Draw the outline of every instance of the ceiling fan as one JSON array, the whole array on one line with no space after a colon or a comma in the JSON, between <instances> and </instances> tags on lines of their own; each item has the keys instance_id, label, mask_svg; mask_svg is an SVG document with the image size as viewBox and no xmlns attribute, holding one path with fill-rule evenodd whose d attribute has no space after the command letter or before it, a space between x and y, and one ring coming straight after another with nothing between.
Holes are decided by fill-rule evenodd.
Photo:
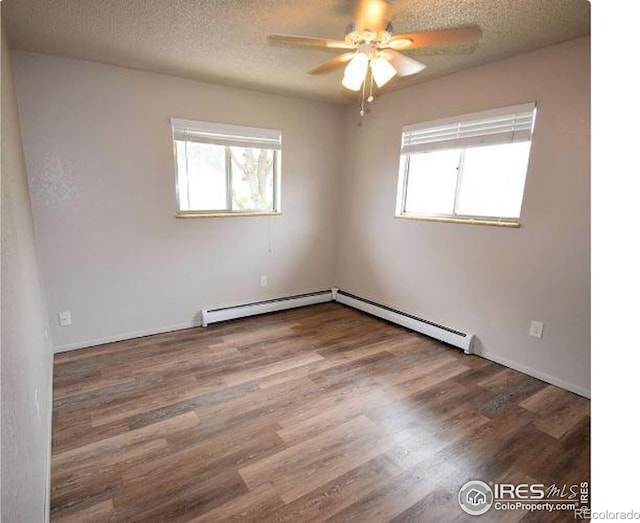
<instances>
[{"instance_id":1,"label":"ceiling fan","mask_svg":"<svg viewBox=\"0 0 640 523\"><path fill-rule=\"evenodd\" d=\"M362 90L361 116L364 116L364 103L367 86L369 87L368 102L373 101L373 83L379 88L387 84L392 78L416 74L425 69L426 65L398 51L420 48L465 45L476 43L482 34L480 28L476 25L458 28L433 30L399 34L394 34L391 22L391 5L385 0L357 0L354 23L347 26L345 40L337 40L289 35L275 34L268 37L269 43L280 44L289 44L324 48L328 50L345 52L309 71L313 75L324 74L346 63L342 84L345 88L356 92Z\"/></svg>"}]
</instances>

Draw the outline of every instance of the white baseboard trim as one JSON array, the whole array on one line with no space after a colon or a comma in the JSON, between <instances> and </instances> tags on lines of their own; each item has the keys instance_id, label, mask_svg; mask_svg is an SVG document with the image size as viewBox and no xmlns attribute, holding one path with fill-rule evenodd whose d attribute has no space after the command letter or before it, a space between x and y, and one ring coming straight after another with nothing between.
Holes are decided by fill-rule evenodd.
<instances>
[{"instance_id":1,"label":"white baseboard trim","mask_svg":"<svg viewBox=\"0 0 640 523\"><path fill-rule=\"evenodd\" d=\"M199 321L192 321L165 327L162 327L140 331L125 333L107 337L77 342L61 346L54 347L54 353L60 353L72 350L86 348L113 342L122 341L143 337L196 327L201 325Z\"/></svg>"},{"instance_id":2,"label":"white baseboard trim","mask_svg":"<svg viewBox=\"0 0 640 523\"><path fill-rule=\"evenodd\" d=\"M335 300L348 306L382 318L392 322L463 349L466 354L474 354L499 364L574 393L590 399L590 391L561 379L486 351L478 352L473 351L473 334L465 334L421 319L353 295L338 289L333 289Z\"/></svg>"},{"instance_id":3,"label":"white baseboard trim","mask_svg":"<svg viewBox=\"0 0 640 523\"><path fill-rule=\"evenodd\" d=\"M494 362L517 371L574 393L584 397L590 399L590 390L583 388L556 377L518 363L486 351L476 353L476 355Z\"/></svg>"},{"instance_id":4,"label":"white baseboard trim","mask_svg":"<svg viewBox=\"0 0 640 523\"><path fill-rule=\"evenodd\" d=\"M409 314L374 302L370 300L354 295L342 290L336 289L334 294L337 302L341 303L389 321L420 333L447 343L460 348L467 354L472 353L473 343L473 334L461 332Z\"/></svg>"},{"instance_id":5,"label":"white baseboard trim","mask_svg":"<svg viewBox=\"0 0 640 523\"><path fill-rule=\"evenodd\" d=\"M58 353L110 343L196 327L233 319L334 301L384 319L463 349L467 354L472 353L499 364L590 399L590 391L551 375L539 371L486 351L475 353L473 349L473 334L464 333L433 323L354 295L336 288L328 290L246 304L218 309L202 310L202 320L182 323L170 326L116 335L103 338L82 341L54 348L54 353Z\"/></svg>"},{"instance_id":6,"label":"white baseboard trim","mask_svg":"<svg viewBox=\"0 0 640 523\"><path fill-rule=\"evenodd\" d=\"M307 294L230 307L226 308L203 311L203 319L208 318L208 323L212 323L254 315L300 307L308 305L333 301L333 296L331 290L327 290ZM54 347L53 352L59 353L122 341L191 328L201 326L206 326L203 321L194 321L139 331L124 333L106 337L81 341Z\"/></svg>"},{"instance_id":7,"label":"white baseboard trim","mask_svg":"<svg viewBox=\"0 0 640 523\"><path fill-rule=\"evenodd\" d=\"M296 308L316 304L330 302L334 299L333 294L331 290L325 290L293 296L274 299L228 307L201 311L202 321L202 326L205 327L210 324L245 317Z\"/></svg>"}]
</instances>

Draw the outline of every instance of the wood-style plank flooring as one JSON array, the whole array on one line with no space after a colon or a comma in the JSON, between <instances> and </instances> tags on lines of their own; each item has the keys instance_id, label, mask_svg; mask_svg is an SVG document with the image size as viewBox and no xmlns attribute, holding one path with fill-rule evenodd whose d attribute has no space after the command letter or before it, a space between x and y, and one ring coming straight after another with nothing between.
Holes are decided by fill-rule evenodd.
<instances>
[{"instance_id":1,"label":"wood-style plank flooring","mask_svg":"<svg viewBox=\"0 0 640 523\"><path fill-rule=\"evenodd\" d=\"M54 418L51 511L53 521L255 521L264 522L353 521L370 523L388 521L457 521L485 519L466 516L456 503L459 487L470 479L506 482L578 483L589 480L589 401L538 380L335 303L330 303L80 350L56 355L54 378ZM490 521L574 521L572 515L490 511Z\"/></svg>"}]
</instances>

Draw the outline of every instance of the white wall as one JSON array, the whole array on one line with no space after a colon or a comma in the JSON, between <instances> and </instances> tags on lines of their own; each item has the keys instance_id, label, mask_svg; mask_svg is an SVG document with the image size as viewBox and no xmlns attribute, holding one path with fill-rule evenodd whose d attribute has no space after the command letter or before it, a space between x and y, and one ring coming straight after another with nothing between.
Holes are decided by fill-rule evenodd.
<instances>
[{"instance_id":1,"label":"white wall","mask_svg":"<svg viewBox=\"0 0 640 523\"><path fill-rule=\"evenodd\" d=\"M28 188L12 74L11 62L4 31L2 31L1 52L1 232L1 388L1 511L0 520L8 522L43 522L48 511L48 487L50 452L52 356L50 344L44 339L47 328L45 299L38 268Z\"/></svg>"},{"instance_id":2,"label":"white wall","mask_svg":"<svg viewBox=\"0 0 640 523\"><path fill-rule=\"evenodd\" d=\"M334 283L338 176L342 129L339 106L202 83L179 78L81 61L14 51L14 63L38 245L41 252L55 348L68 348L175 327L185 327L197 322L199 309L240 303L329 288ZM282 216L176 219L170 116L283 130ZM57 311L70 311L74 322L70 327L58 326ZM264 289L259 286L260 275L267 275L269 283Z\"/></svg>"},{"instance_id":3,"label":"white wall","mask_svg":"<svg viewBox=\"0 0 640 523\"><path fill-rule=\"evenodd\" d=\"M347 154L342 188L341 229L337 285L355 293L478 336L478 350L499 361L533 372L585 394L590 387L590 217L589 213L590 167L590 91L589 38L583 38L443 77L379 98L361 128L356 126L359 117L354 107L345 116ZM531 101L538 101L537 119L519 229L395 219L394 211L401 129L402 125ZM540 340L527 336L530 319L545 321L544 337Z\"/></svg>"},{"instance_id":4,"label":"white wall","mask_svg":"<svg viewBox=\"0 0 640 523\"><path fill-rule=\"evenodd\" d=\"M584 38L446 76L380 97L360 128L357 109L282 97L68 59L21 52L14 56L38 244L41 251L56 347L66 348L193 323L199 309L340 286L346 290L476 335L478 352L587 395L589 388L589 39ZM393 218L401 128L405 124L536 100L539 108L520 229L403 220ZM283 129L283 216L181 220L174 218L173 169L169 120L169 116ZM542 341L527 335L531 318L546 323ZM68 309L73 314L73 326L58 328L55 313ZM268 274L270 286L259 288L259 275ZM269 230L273 253L268 253Z\"/></svg>"}]
</instances>

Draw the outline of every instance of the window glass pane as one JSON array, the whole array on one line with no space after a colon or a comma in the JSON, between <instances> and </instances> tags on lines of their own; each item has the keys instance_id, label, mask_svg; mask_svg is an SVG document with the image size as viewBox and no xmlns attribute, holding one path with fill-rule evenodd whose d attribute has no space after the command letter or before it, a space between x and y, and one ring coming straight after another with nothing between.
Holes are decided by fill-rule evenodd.
<instances>
[{"instance_id":1,"label":"window glass pane","mask_svg":"<svg viewBox=\"0 0 640 523\"><path fill-rule=\"evenodd\" d=\"M188 141L175 140L178 175L179 205L181 210L226 210L226 199L225 146Z\"/></svg>"},{"instance_id":2,"label":"window glass pane","mask_svg":"<svg viewBox=\"0 0 640 523\"><path fill-rule=\"evenodd\" d=\"M274 151L269 149L234 147L230 147L232 158L231 164L232 182L232 207L234 211L274 211Z\"/></svg>"},{"instance_id":3,"label":"window glass pane","mask_svg":"<svg viewBox=\"0 0 640 523\"><path fill-rule=\"evenodd\" d=\"M411 155L407 178L405 212L409 214L452 214L455 198L457 171L461 150L445 150Z\"/></svg>"},{"instance_id":4,"label":"window glass pane","mask_svg":"<svg viewBox=\"0 0 640 523\"><path fill-rule=\"evenodd\" d=\"M524 188L530 147L530 142L515 143L491 146L470 148L465 151L463 173L458 198L456 213L462 215L513 218L519 218Z\"/></svg>"}]
</instances>

